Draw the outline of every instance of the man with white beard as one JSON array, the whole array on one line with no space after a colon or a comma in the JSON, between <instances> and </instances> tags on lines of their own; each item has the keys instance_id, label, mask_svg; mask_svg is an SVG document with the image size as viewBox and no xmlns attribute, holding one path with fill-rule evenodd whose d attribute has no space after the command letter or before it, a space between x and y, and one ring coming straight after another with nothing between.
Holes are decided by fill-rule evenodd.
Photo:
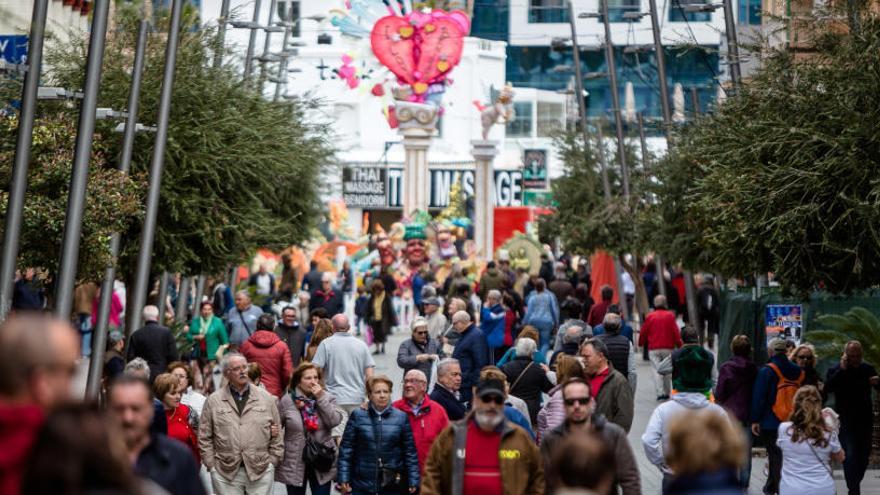
<instances>
[{"instance_id":1,"label":"man with white beard","mask_svg":"<svg viewBox=\"0 0 880 495\"><path fill-rule=\"evenodd\" d=\"M505 420L504 407L506 396L504 384L500 380L488 379L479 381L473 389L472 411L460 421L453 423L438 436L433 445L424 468L424 476L420 494L425 495L442 495L453 493L464 495L540 495L544 493L543 465L539 451L531 436L519 426Z\"/></svg>"}]
</instances>

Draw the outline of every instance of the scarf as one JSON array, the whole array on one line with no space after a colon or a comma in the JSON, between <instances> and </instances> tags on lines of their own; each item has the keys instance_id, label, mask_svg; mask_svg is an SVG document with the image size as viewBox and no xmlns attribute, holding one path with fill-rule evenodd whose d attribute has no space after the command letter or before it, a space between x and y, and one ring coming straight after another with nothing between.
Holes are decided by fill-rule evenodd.
<instances>
[{"instance_id":1,"label":"scarf","mask_svg":"<svg viewBox=\"0 0 880 495\"><path fill-rule=\"evenodd\" d=\"M385 297L385 292L383 291L379 294L374 296L373 301L373 320L378 322L383 320L383 313L382 308Z\"/></svg>"},{"instance_id":2,"label":"scarf","mask_svg":"<svg viewBox=\"0 0 880 495\"><path fill-rule=\"evenodd\" d=\"M199 334L204 335L206 334L214 316L213 314L206 319L200 316L199 319L200 326L199 329Z\"/></svg>"},{"instance_id":3,"label":"scarf","mask_svg":"<svg viewBox=\"0 0 880 495\"><path fill-rule=\"evenodd\" d=\"M315 399L311 399L305 396L300 396L294 396L294 400L301 413L305 429L312 432L317 431L320 427L319 417L317 412Z\"/></svg>"}]
</instances>

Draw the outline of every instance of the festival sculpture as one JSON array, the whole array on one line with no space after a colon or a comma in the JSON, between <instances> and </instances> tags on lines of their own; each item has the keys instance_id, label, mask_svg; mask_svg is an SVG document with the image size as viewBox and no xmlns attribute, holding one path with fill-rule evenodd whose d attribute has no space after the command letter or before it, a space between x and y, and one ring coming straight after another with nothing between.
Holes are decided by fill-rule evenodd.
<instances>
[{"instance_id":1,"label":"festival sculpture","mask_svg":"<svg viewBox=\"0 0 880 495\"><path fill-rule=\"evenodd\" d=\"M515 117L515 113L513 105L513 98L515 93L510 83L507 83L493 100L491 104L486 105L474 100L474 104L481 113L482 137L484 141L488 139L488 135L492 127L497 124L512 122Z\"/></svg>"}]
</instances>

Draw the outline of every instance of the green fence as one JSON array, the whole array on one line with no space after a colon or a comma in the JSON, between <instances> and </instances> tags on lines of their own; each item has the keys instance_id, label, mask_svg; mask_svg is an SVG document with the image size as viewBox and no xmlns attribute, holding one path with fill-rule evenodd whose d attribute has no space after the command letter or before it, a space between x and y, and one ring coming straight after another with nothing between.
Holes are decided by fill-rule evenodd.
<instances>
[{"instance_id":1,"label":"green fence","mask_svg":"<svg viewBox=\"0 0 880 495\"><path fill-rule=\"evenodd\" d=\"M728 291L721 293L721 319L718 351L719 363L725 362L730 356L729 342L738 334L745 334L754 342L755 352L755 361L760 364L766 362L767 356L766 349L765 312L767 304L801 304L803 308L802 316L805 340L809 342L809 332L820 328L815 318L823 314L842 314L856 306L864 307L880 317L880 291L864 292L847 296L836 296L823 292L817 292L804 299L783 295L779 290L770 289L757 298L749 288L738 292Z\"/></svg>"}]
</instances>

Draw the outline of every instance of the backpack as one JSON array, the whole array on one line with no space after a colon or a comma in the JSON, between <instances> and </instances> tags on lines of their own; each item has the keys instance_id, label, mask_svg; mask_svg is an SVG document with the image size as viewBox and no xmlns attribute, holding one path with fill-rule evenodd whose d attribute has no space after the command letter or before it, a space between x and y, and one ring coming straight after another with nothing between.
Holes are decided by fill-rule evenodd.
<instances>
[{"instance_id":1,"label":"backpack","mask_svg":"<svg viewBox=\"0 0 880 495\"><path fill-rule=\"evenodd\" d=\"M806 375L802 369L797 379L793 380L787 379L781 372L777 365L773 363L768 363L768 367L772 369L777 375L777 384L775 401L772 406L772 410L777 419L783 422L789 419L793 411L794 403L793 405L794 396L803 383Z\"/></svg>"}]
</instances>

